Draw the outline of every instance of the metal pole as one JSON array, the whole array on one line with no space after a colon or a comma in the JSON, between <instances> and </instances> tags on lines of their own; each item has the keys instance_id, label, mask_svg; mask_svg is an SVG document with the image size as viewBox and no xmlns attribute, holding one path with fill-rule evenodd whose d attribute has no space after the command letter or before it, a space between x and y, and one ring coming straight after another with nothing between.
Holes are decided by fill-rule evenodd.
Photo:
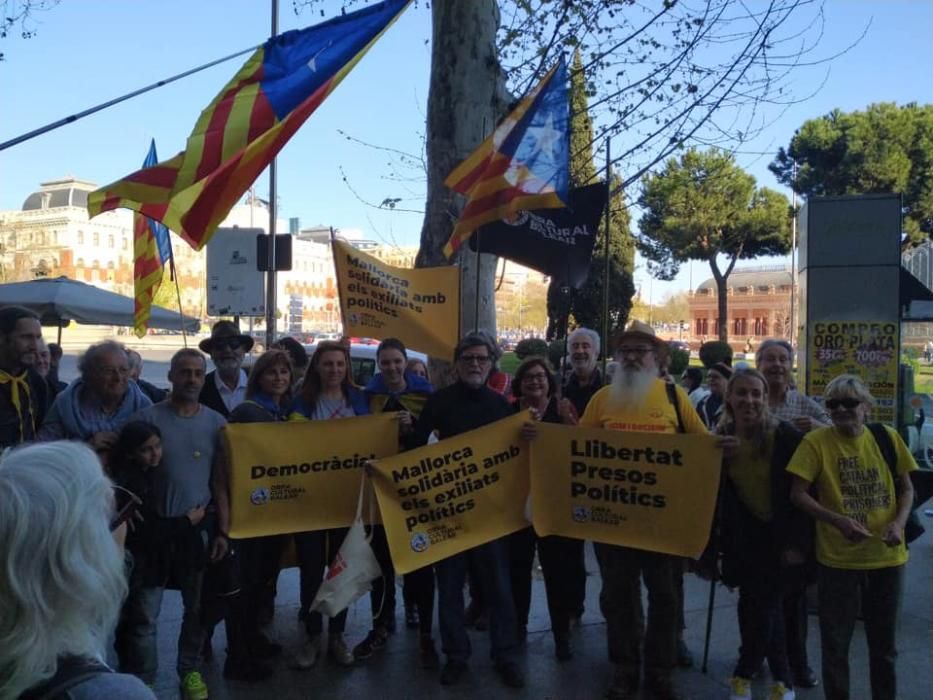
<instances>
[{"instance_id":1,"label":"metal pole","mask_svg":"<svg viewBox=\"0 0 933 700\"><path fill-rule=\"evenodd\" d=\"M173 254L170 258L170 262L171 280L175 283L178 308L183 339L183 346L187 349L187 337L180 291L180 285L176 270L174 257Z\"/></svg>"},{"instance_id":2,"label":"metal pole","mask_svg":"<svg viewBox=\"0 0 933 700\"><path fill-rule=\"evenodd\" d=\"M603 348L602 373L604 380L606 376L607 362L609 350L609 300L610 270L610 221L611 199L611 138L607 138L606 145L606 166L605 183L607 191L607 199L605 213L604 251L604 278L603 311Z\"/></svg>"},{"instance_id":3,"label":"metal pole","mask_svg":"<svg viewBox=\"0 0 933 700\"><path fill-rule=\"evenodd\" d=\"M43 126L4 142L0 143L0 151L61 127L75 122L85 117L145 93L206 69L256 50L259 46L254 46L168 78L131 92L75 114L61 119Z\"/></svg>"},{"instance_id":4,"label":"metal pole","mask_svg":"<svg viewBox=\"0 0 933 700\"><path fill-rule=\"evenodd\" d=\"M790 341L791 347L795 347L796 327L796 300L797 278L796 250L797 208L796 180L797 174L797 165L795 160L793 166L792 207L793 214L792 221L792 246L791 253L792 279L791 292L790 315Z\"/></svg>"},{"instance_id":5,"label":"metal pole","mask_svg":"<svg viewBox=\"0 0 933 700\"><path fill-rule=\"evenodd\" d=\"M701 668L701 672L707 674L709 651L711 637L713 614L715 602L715 596L717 584L716 580L711 579L707 614L703 656Z\"/></svg>"},{"instance_id":6,"label":"metal pole","mask_svg":"<svg viewBox=\"0 0 933 700\"><path fill-rule=\"evenodd\" d=\"M481 250L481 230L477 229L475 233L476 239L475 271L476 277L475 291L474 326L474 332L479 331L479 317L480 301L481 279L480 271L481 267L480 248Z\"/></svg>"},{"instance_id":7,"label":"metal pole","mask_svg":"<svg viewBox=\"0 0 933 700\"><path fill-rule=\"evenodd\" d=\"M269 166L269 221L268 256L269 269L267 273L266 306L266 347L270 348L275 341L276 325L276 310L277 302L275 245L277 208L276 203L276 160L272 159ZM271 37L275 37L278 32L278 0L271 0Z\"/></svg>"}]
</instances>

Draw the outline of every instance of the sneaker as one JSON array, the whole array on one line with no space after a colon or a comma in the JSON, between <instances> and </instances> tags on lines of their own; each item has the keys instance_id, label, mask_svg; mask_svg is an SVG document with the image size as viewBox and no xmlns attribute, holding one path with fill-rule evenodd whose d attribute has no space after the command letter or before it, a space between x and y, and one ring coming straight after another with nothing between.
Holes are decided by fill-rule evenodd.
<instances>
[{"instance_id":1,"label":"sneaker","mask_svg":"<svg viewBox=\"0 0 933 700\"><path fill-rule=\"evenodd\" d=\"M440 666L440 660L434 645L433 640L430 635L422 635L420 638L420 656L422 668L426 670L437 670Z\"/></svg>"},{"instance_id":2,"label":"sneaker","mask_svg":"<svg viewBox=\"0 0 933 700\"><path fill-rule=\"evenodd\" d=\"M290 665L293 668L299 670L307 670L313 667L319 658L320 652L320 637L316 635L306 641L298 650L295 654Z\"/></svg>"},{"instance_id":3,"label":"sneaker","mask_svg":"<svg viewBox=\"0 0 933 700\"><path fill-rule=\"evenodd\" d=\"M418 629L419 625L419 618L417 609L413 607L405 609L405 624L408 629Z\"/></svg>"},{"instance_id":4,"label":"sneaker","mask_svg":"<svg viewBox=\"0 0 933 700\"><path fill-rule=\"evenodd\" d=\"M369 632L365 639L354 647L352 652L353 656L357 660L369 659L375 652L382 650L385 646L389 635L388 631L381 627L373 629Z\"/></svg>"},{"instance_id":5,"label":"sneaker","mask_svg":"<svg viewBox=\"0 0 933 700\"><path fill-rule=\"evenodd\" d=\"M523 688L525 684L525 680L523 672L516 662L509 661L500 661L495 664L495 669L506 686L512 688Z\"/></svg>"},{"instance_id":6,"label":"sneaker","mask_svg":"<svg viewBox=\"0 0 933 700\"><path fill-rule=\"evenodd\" d=\"M783 682L775 682L770 688L768 700L795 700L796 696L794 690L786 687Z\"/></svg>"},{"instance_id":7,"label":"sneaker","mask_svg":"<svg viewBox=\"0 0 933 700\"><path fill-rule=\"evenodd\" d=\"M208 700L208 689L200 673L196 671L192 671L185 674L181 680L181 684L182 696L184 700Z\"/></svg>"},{"instance_id":8,"label":"sneaker","mask_svg":"<svg viewBox=\"0 0 933 700\"><path fill-rule=\"evenodd\" d=\"M812 669L806 666L805 668L795 671L793 682L796 687L809 688L813 688L819 685L819 681L816 675Z\"/></svg>"},{"instance_id":9,"label":"sneaker","mask_svg":"<svg viewBox=\"0 0 933 700\"><path fill-rule=\"evenodd\" d=\"M249 683L260 682L270 677L273 673L272 667L257 660L242 661L238 662L228 657L224 665L223 672L223 677L228 680L239 681Z\"/></svg>"},{"instance_id":10,"label":"sneaker","mask_svg":"<svg viewBox=\"0 0 933 700\"><path fill-rule=\"evenodd\" d=\"M752 700L751 685L751 680L736 676L735 676L730 679L730 700Z\"/></svg>"},{"instance_id":11,"label":"sneaker","mask_svg":"<svg viewBox=\"0 0 933 700\"><path fill-rule=\"evenodd\" d=\"M457 660L449 660L444 667L440 675L440 681L441 685L448 686L456 685L461 682L467 671L468 667L465 661Z\"/></svg>"},{"instance_id":12,"label":"sneaker","mask_svg":"<svg viewBox=\"0 0 933 700\"><path fill-rule=\"evenodd\" d=\"M354 654L349 648L342 634L334 634L329 636L328 647L328 654L333 661L337 664L345 667L352 666L354 662Z\"/></svg>"},{"instance_id":13,"label":"sneaker","mask_svg":"<svg viewBox=\"0 0 933 700\"><path fill-rule=\"evenodd\" d=\"M677 665L684 668L691 668L694 664L694 658L688 647L683 639L679 639L677 646Z\"/></svg>"}]
</instances>

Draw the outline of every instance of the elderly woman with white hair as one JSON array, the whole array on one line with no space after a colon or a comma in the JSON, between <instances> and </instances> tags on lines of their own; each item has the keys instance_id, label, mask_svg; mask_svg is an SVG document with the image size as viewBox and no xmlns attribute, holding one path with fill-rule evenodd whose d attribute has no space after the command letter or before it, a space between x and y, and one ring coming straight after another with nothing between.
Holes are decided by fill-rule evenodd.
<instances>
[{"instance_id":1,"label":"elderly woman with white hair","mask_svg":"<svg viewBox=\"0 0 933 700\"><path fill-rule=\"evenodd\" d=\"M0 551L4 552L5 563L0 569L0 700L66 696L73 700L153 700L153 692L134 676L113 673L102 661L126 591L123 552L111 535L110 524L115 512L111 482L104 476L94 452L81 443L55 442L22 448L8 453L0 461Z\"/></svg>"},{"instance_id":2,"label":"elderly woman with white hair","mask_svg":"<svg viewBox=\"0 0 933 700\"><path fill-rule=\"evenodd\" d=\"M787 467L793 478L791 497L793 503L815 519L823 682L826 700L848 700L850 693L848 652L861 605L868 648L872 700L896 700L896 632L899 602L907 556L904 530L914 500L910 472L918 468L910 452L896 431L882 424L865 424L875 400L861 380L853 375L839 375L826 386L823 399L834 425L808 433Z\"/></svg>"}]
</instances>

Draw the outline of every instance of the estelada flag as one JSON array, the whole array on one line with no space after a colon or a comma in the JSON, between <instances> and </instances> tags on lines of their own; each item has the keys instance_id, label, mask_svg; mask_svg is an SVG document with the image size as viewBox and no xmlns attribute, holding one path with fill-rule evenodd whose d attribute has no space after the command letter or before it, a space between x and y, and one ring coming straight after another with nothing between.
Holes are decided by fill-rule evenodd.
<instances>
[{"instance_id":1,"label":"estelada flag","mask_svg":"<svg viewBox=\"0 0 933 700\"><path fill-rule=\"evenodd\" d=\"M579 289L587 280L599 223L607 201L607 191L604 182L573 189L570 193L568 207L562 208L518 212L515 216L485 225L479 229L480 235L471 237L469 243L471 250L500 256L548 275L560 283Z\"/></svg>"},{"instance_id":2,"label":"estelada flag","mask_svg":"<svg viewBox=\"0 0 933 700\"><path fill-rule=\"evenodd\" d=\"M161 285L165 271L165 265L173 258L169 230L161 223L136 212L134 216L134 331L137 337L143 337L147 330L154 298ZM157 152L153 138L147 156L143 164L144 168L155 165L157 161Z\"/></svg>"},{"instance_id":3,"label":"estelada flag","mask_svg":"<svg viewBox=\"0 0 933 700\"><path fill-rule=\"evenodd\" d=\"M411 0L389 0L308 28L283 33L262 44L202 113L188 139L185 150L169 160L136 172L88 195L89 216L124 206L165 224L197 250L201 249L238 200L314 110L330 94L408 4Z\"/></svg>"},{"instance_id":4,"label":"estelada flag","mask_svg":"<svg viewBox=\"0 0 933 700\"><path fill-rule=\"evenodd\" d=\"M570 129L569 84L565 62L561 59L482 144L447 177L445 185L469 198L443 252L449 258L479 226L515 214L519 211L561 207L566 206L569 184L569 151Z\"/></svg>"}]
</instances>

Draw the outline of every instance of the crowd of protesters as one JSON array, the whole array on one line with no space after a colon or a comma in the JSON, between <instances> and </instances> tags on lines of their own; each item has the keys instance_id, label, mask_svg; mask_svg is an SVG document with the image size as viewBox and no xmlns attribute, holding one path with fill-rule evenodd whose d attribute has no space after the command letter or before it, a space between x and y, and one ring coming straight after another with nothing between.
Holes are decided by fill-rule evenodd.
<instances>
[{"instance_id":1,"label":"crowd of protesters","mask_svg":"<svg viewBox=\"0 0 933 700\"><path fill-rule=\"evenodd\" d=\"M559 377L545 357L526 357L512 377L499 369L500 350L486 333L467 333L454 349L452 382L435 391L423 362L409 359L403 342L385 338L376 352L379 371L363 388L354 385L348 345L321 341L309 358L302 344L285 337L244 369L253 340L230 321L219 321L197 349L181 349L171 358L168 392L142 379L141 355L111 340L91 345L79 359L80 377L66 385L57 374L62 348L43 343L38 316L20 307L0 307L0 449L13 447L0 460L0 548L7 560L0 570L0 700L24 697L150 698L160 660L155 637L165 588L181 590L183 614L174 661L184 699L208 698L200 663L213 655L213 629L225 625L227 646L223 675L231 681L258 682L270 677L281 654L294 669L310 669L323 654L342 667L362 663L387 647L396 628L396 577L383 526L371 526L371 542L380 570L371 593L372 630L354 645L345 640L346 610L328 620L311 605L346 531L337 529L229 540L228 463L220 436L226 423L335 420L384 411L396 415L401 451L454 436L528 409L532 417L521 436L535 441L538 421L611 430L714 434L724 456L719 500L709 546L699 562L631 547L594 543L603 586L597 603L606 623L608 656L614 670L607 698L681 698L673 670L693 663L684 641L683 572L690 569L738 589L739 656L730 683L730 700L752 700L752 680L769 664L771 700L792 700L796 688L823 685L828 700L850 698L849 648L860 607L865 620L872 700L895 700L898 601L907 559L904 530L914 497L909 474L917 465L895 430L867 422L874 399L858 377L843 374L828 385L822 405L792 388L792 347L783 340L763 340L756 351L756 369L719 363L706 372L688 370L680 387L667 373L668 348L649 325L634 321L613 339L614 371L608 382L599 371L600 337L581 327L568 336L568 364ZM439 671L440 684L458 685L469 672L471 622L488 628L494 669L508 688L525 685L521 650L527 634L535 554L541 564L556 660L568 663L574 656L573 634L585 607L584 541L558 536L538 537L532 526L404 575L405 626L419 631L421 667ZM300 573L300 617L307 637L297 649L286 650L265 632L275 609L279 568L291 541ZM820 679L807 658L807 585L818 582L822 670ZM434 641L435 599L437 614L443 664ZM871 498L848 499L853 484ZM103 663L115 656L120 673Z\"/></svg>"}]
</instances>

